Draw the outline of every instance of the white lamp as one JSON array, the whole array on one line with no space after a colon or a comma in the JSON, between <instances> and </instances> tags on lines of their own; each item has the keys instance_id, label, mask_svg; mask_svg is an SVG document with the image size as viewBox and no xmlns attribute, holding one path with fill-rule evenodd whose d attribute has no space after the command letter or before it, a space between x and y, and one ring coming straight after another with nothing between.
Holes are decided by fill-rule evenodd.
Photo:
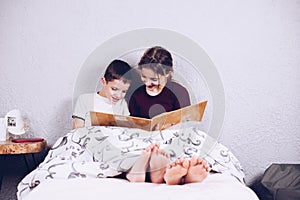
<instances>
[{"instance_id":1,"label":"white lamp","mask_svg":"<svg viewBox=\"0 0 300 200\"><path fill-rule=\"evenodd\" d=\"M26 132L25 128L25 124L20 112L20 110L16 109L9 111L6 115L4 119L5 119L5 125L7 129L8 132L14 135L21 135L25 133Z\"/></svg>"}]
</instances>

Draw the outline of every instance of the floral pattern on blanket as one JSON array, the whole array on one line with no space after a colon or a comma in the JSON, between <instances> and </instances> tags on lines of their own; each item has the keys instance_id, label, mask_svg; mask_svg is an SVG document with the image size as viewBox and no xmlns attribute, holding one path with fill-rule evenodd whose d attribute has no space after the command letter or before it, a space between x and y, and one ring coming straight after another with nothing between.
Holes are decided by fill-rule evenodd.
<instances>
[{"instance_id":1,"label":"floral pattern on blanket","mask_svg":"<svg viewBox=\"0 0 300 200\"><path fill-rule=\"evenodd\" d=\"M175 161L178 157L189 157L196 155L206 160L214 171L229 174L237 178L240 182L244 183L244 172L239 162L229 149L219 143L215 142L209 144L208 141L215 141L208 135L199 129L192 126L176 129L150 132L131 128L94 126L94 127L81 128L72 131L57 140L42 163L33 171L26 176L18 185L18 197L19 199L44 180L49 179L93 178L100 178L113 177L129 170L141 153L141 151L147 147L152 143L159 142L161 148L170 154L171 161Z\"/></svg>"}]
</instances>

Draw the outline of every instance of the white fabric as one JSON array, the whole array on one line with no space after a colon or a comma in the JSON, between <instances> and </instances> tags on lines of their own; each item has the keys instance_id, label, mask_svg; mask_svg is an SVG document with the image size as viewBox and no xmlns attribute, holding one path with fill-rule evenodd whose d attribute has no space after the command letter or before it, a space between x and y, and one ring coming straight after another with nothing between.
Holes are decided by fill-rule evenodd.
<instances>
[{"instance_id":1,"label":"white fabric","mask_svg":"<svg viewBox=\"0 0 300 200\"><path fill-rule=\"evenodd\" d=\"M164 184L142 183L136 183L128 182L125 180L112 178L100 179L64 179L48 180L43 182L39 185L22 200L62 200L71 199L75 200L80 199L107 199L138 200L142 199L147 200L218 200L222 199L227 200L259 200L255 193L248 187L241 183L235 178L233 176L222 174L210 174L203 182L181 185L174 185L172 186Z\"/></svg>"},{"instance_id":2,"label":"white fabric","mask_svg":"<svg viewBox=\"0 0 300 200\"><path fill-rule=\"evenodd\" d=\"M205 159L214 171L232 176L244 184L244 175L243 170L239 162L229 149L217 142L209 152L204 148L206 139L210 138L207 134L192 126L183 128L184 124L180 129L147 132L143 130L121 127L107 127L99 126L76 129L57 140L45 159L38 167L30 173L19 183L17 196L21 198L25 196L41 183L50 179L59 179L92 178L96 179L118 175L129 170L144 149L152 143L158 142L161 144L160 148L170 154L170 160L173 161L180 157L190 157L194 155Z\"/></svg>"},{"instance_id":3,"label":"white fabric","mask_svg":"<svg viewBox=\"0 0 300 200\"><path fill-rule=\"evenodd\" d=\"M118 101L115 105L111 104L107 98L101 96L96 93L89 93L87 94L83 94L79 96L74 109L73 116L75 116L81 118L85 120L85 125L86 127L91 126L90 111L102 112L118 114L129 116L129 112L127 104L125 100L125 99Z\"/></svg>"}]
</instances>

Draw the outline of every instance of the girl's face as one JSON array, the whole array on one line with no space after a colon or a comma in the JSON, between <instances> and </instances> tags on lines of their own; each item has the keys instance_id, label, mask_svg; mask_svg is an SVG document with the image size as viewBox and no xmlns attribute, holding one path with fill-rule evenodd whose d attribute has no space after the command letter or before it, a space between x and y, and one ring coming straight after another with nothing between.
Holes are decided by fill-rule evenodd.
<instances>
[{"instance_id":1,"label":"girl's face","mask_svg":"<svg viewBox=\"0 0 300 200\"><path fill-rule=\"evenodd\" d=\"M112 81L107 82L104 77L101 80L103 86L101 92L100 90L100 95L104 97L108 98L109 102L113 104L116 104L119 100L124 99L125 96L130 86L130 83L125 83L121 80L118 80L116 79Z\"/></svg>"},{"instance_id":2,"label":"girl's face","mask_svg":"<svg viewBox=\"0 0 300 200\"><path fill-rule=\"evenodd\" d=\"M141 79L143 83L144 83L146 87L146 91L149 95L154 96L158 95L162 90L165 86L167 82L169 74L165 75L162 75L157 73L151 69L149 68L142 68L141 71Z\"/></svg>"}]
</instances>

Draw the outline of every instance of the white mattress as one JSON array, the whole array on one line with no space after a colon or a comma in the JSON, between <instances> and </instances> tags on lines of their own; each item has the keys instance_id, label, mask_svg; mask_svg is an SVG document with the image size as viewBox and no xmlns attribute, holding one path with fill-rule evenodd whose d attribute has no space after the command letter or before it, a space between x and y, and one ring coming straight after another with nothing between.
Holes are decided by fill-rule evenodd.
<instances>
[{"instance_id":1,"label":"white mattress","mask_svg":"<svg viewBox=\"0 0 300 200\"><path fill-rule=\"evenodd\" d=\"M218 200L222 199L226 200L230 200L234 199L239 200L258 200L258 198L252 190L241 183L237 179L232 176L223 174L211 174L202 182L183 185L177 185L171 186L164 184L142 183L132 183L125 180L112 178L96 179L57 179L44 181L30 192L22 199L27 200L56 200L62 199L66 200L77 199L83 200L94 199L112 199L133 200L137 199L150 200L196 200Z\"/></svg>"}]
</instances>

